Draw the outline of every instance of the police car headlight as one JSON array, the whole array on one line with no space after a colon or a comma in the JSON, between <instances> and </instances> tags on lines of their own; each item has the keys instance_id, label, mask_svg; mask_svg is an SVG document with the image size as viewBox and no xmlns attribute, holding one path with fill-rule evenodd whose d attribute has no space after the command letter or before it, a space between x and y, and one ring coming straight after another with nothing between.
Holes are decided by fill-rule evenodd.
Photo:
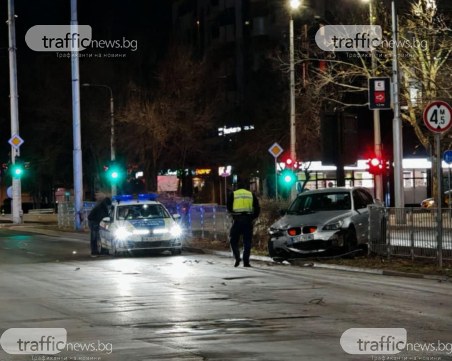
<instances>
[{"instance_id":1,"label":"police car headlight","mask_svg":"<svg viewBox=\"0 0 452 361\"><path fill-rule=\"evenodd\" d=\"M164 228L156 228L153 230L153 234L159 234L157 235L165 234L169 232L168 229Z\"/></svg>"},{"instance_id":2,"label":"police car headlight","mask_svg":"<svg viewBox=\"0 0 452 361\"><path fill-rule=\"evenodd\" d=\"M180 237L182 234L182 228L178 225L176 224L171 227L170 232L173 237Z\"/></svg>"},{"instance_id":3,"label":"police car headlight","mask_svg":"<svg viewBox=\"0 0 452 361\"><path fill-rule=\"evenodd\" d=\"M120 240L123 240L132 235L132 233L128 231L125 227L119 227L115 232L115 237Z\"/></svg>"},{"instance_id":4,"label":"police car headlight","mask_svg":"<svg viewBox=\"0 0 452 361\"><path fill-rule=\"evenodd\" d=\"M147 229L134 229L133 231L133 235L147 235L151 232Z\"/></svg>"}]
</instances>

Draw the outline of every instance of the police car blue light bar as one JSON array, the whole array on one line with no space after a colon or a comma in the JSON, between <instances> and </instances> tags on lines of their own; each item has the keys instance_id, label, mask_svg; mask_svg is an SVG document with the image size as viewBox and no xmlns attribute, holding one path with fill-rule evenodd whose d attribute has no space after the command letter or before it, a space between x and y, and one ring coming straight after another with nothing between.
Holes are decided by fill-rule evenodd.
<instances>
[{"instance_id":1,"label":"police car blue light bar","mask_svg":"<svg viewBox=\"0 0 452 361\"><path fill-rule=\"evenodd\" d=\"M138 200L142 200L155 201L157 199L158 195L159 194L153 193L148 193L146 194L138 194Z\"/></svg>"},{"instance_id":2,"label":"police car blue light bar","mask_svg":"<svg viewBox=\"0 0 452 361\"><path fill-rule=\"evenodd\" d=\"M133 200L133 195L117 195L113 197L113 200L120 202L123 201L128 201Z\"/></svg>"}]
</instances>

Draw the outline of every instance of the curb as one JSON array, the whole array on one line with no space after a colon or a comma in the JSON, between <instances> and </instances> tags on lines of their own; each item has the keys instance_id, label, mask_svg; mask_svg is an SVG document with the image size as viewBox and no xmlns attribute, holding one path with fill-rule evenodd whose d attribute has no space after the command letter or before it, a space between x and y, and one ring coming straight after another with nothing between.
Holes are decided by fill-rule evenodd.
<instances>
[{"instance_id":1,"label":"curb","mask_svg":"<svg viewBox=\"0 0 452 361\"><path fill-rule=\"evenodd\" d=\"M6 227L0 225L0 228L7 228L13 230L41 234L49 236L58 237L64 235L66 240L70 240L74 242L84 242L82 243L89 242L89 234L85 232L78 233L61 231L50 229L39 228L39 226L35 225L28 225L24 224L22 225L9 225Z\"/></svg>"}]
</instances>

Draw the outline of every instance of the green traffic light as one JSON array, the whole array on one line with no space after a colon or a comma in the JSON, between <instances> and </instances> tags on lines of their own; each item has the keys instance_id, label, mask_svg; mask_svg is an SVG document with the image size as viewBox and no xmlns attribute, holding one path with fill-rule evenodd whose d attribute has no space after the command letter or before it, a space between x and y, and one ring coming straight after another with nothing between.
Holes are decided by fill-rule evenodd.
<instances>
[{"instance_id":1,"label":"green traffic light","mask_svg":"<svg viewBox=\"0 0 452 361\"><path fill-rule=\"evenodd\" d=\"M293 181L293 177L290 175L285 175L284 178L284 182L289 183L291 183Z\"/></svg>"},{"instance_id":2,"label":"green traffic light","mask_svg":"<svg viewBox=\"0 0 452 361\"><path fill-rule=\"evenodd\" d=\"M295 183L296 179L296 175L293 171L289 169L285 169L281 174L281 181L283 184L284 185L288 187L292 186Z\"/></svg>"},{"instance_id":3,"label":"green traffic light","mask_svg":"<svg viewBox=\"0 0 452 361\"><path fill-rule=\"evenodd\" d=\"M106 175L111 183L117 183L121 181L124 176L124 172L122 168L122 167L117 164L113 164L108 167L107 175L106 173Z\"/></svg>"},{"instance_id":4,"label":"green traffic light","mask_svg":"<svg viewBox=\"0 0 452 361\"><path fill-rule=\"evenodd\" d=\"M13 165L11 171L13 177L18 178L22 177L23 173L24 175L24 170L22 165L17 163Z\"/></svg>"}]
</instances>

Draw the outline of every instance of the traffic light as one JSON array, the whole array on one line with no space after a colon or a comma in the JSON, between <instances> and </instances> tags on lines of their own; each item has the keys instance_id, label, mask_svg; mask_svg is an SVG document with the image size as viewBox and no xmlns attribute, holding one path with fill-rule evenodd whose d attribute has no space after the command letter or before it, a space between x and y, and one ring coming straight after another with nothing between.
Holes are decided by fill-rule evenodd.
<instances>
[{"instance_id":1,"label":"traffic light","mask_svg":"<svg viewBox=\"0 0 452 361\"><path fill-rule=\"evenodd\" d=\"M20 179L24 174L24 166L22 162L16 159L15 163L11 165L11 175L13 178Z\"/></svg>"},{"instance_id":2,"label":"traffic light","mask_svg":"<svg viewBox=\"0 0 452 361\"><path fill-rule=\"evenodd\" d=\"M368 159L367 163L368 167L368 172L371 174L375 175L379 175L383 174L385 167L385 163L383 160L383 159L377 157L373 157L369 159Z\"/></svg>"},{"instance_id":3,"label":"traffic light","mask_svg":"<svg viewBox=\"0 0 452 361\"><path fill-rule=\"evenodd\" d=\"M280 182L281 182L283 186L288 188L292 186L296 181L296 175L294 171L286 168L286 169L283 170L280 175Z\"/></svg>"},{"instance_id":4,"label":"traffic light","mask_svg":"<svg viewBox=\"0 0 452 361\"><path fill-rule=\"evenodd\" d=\"M292 158L289 157L285 159L285 169L293 169L294 167L295 162L294 161Z\"/></svg>"},{"instance_id":5,"label":"traffic light","mask_svg":"<svg viewBox=\"0 0 452 361\"><path fill-rule=\"evenodd\" d=\"M122 167L118 164L114 162L107 167L105 167L106 169L106 174L108 179L111 183L115 184L119 182L123 179L124 175L124 171Z\"/></svg>"}]
</instances>

